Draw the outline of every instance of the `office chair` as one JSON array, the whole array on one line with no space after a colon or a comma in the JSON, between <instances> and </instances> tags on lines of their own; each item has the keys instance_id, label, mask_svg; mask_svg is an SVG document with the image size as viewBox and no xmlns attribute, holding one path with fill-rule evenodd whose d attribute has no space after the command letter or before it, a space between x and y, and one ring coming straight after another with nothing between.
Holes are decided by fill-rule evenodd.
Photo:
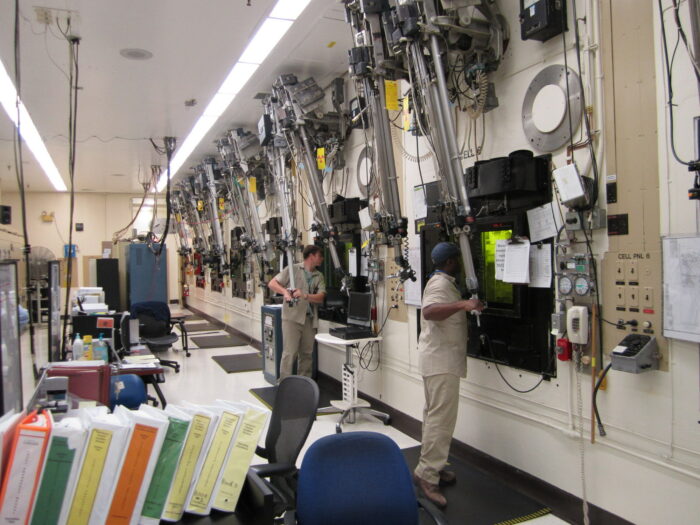
<instances>
[{"instance_id":1,"label":"office chair","mask_svg":"<svg viewBox=\"0 0 700 525\"><path fill-rule=\"evenodd\" d=\"M142 378L137 375L131 374L123 374L110 377L110 409L113 410L118 405L122 405L130 409L137 409L142 403L146 403L149 399L146 390L146 386Z\"/></svg>"},{"instance_id":2,"label":"office chair","mask_svg":"<svg viewBox=\"0 0 700 525\"><path fill-rule=\"evenodd\" d=\"M319 390L317 384L308 377L292 375L282 380L278 386L276 394L264 447L257 447L256 454L268 460L269 464L255 465L250 467L258 476L269 479L268 487L274 492L274 516L281 515L284 511L294 509L297 470L296 460L307 438L316 415L319 401Z\"/></svg>"},{"instance_id":3,"label":"office chair","mask_svg":"<svg viewBox=\"0 0 700 525\"><path fill-rule=\"evenodd\" d=\"M178 336L173 330L174 326L178 326L180 330L183 349L186 356L190 358L186 328L182 319L172 319L167 303L156 301L148 301L132 304L130 310L131 318L139 318L139 333L142 340L154 354L168 349L178 340ZM161 365L170 367L179 373L180 365L177 361L160 359Z\"/></svg>"},{"instance_id":4,"label":"office chair","mask_svg":"<svg viewBox=\"0 0 700 525\"><path fill-rule=\"evenodd\" d=\"M348 432L324 437L313 443L306 453L298 477L296 516L298 525L357 525L418 525L420 507L439 525L448 523L443 514L425 498L416 498L410 473L402 453L394 441L382 434L371 432Z\"/></svg>"}]
</instances>

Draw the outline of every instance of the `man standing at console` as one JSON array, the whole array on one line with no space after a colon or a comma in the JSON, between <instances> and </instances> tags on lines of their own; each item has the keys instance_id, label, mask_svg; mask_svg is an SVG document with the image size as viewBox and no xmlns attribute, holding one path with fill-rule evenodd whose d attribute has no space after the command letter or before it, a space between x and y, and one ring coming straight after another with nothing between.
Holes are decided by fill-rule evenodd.
<instances>
[{"instance_id":1,"label":"man standing at console","mask_svg":"<svg viewBox=\"0 0 700 525\"><path fill-rule=\"evenodd\" d=\"M312 375L312 365L314 341L318 323L317 304L323 304L326 293L325 281L323 276L316 268L323 263L324 258L322 249L314 245L307 245L303 251L303 262L293 266L295 289L289 290L291 264L268 282L268 287L275 292L284 296L282 319L283 349L280 367L280 380L292 374L294 362L298 359L297 366L297 374L309 377ZM292 304L293 299L298 300Z\"/></svg>"},{"instance_id":2,"label":"man standing at console","mask_svg":"<svg viewBox=\"0 0 700 525\"><path fill-rule=\"evenodd\" d=\"M424 382L425 404L423 415L422 440L420 460L414 472L414 481L429 500L443 508L448 502L440 490L440 485L449 485L456 482L455 472L445 470L450 444L456 423L458 408L460 378L466 377L467 312L483 310L484 305L476 299L462 300L455 279L460 270L461 252L454 243L441 242L434 247L431 256L435 269L423 291L421 333L418 341L419 367Z\"/></svg>"}]
</instances>

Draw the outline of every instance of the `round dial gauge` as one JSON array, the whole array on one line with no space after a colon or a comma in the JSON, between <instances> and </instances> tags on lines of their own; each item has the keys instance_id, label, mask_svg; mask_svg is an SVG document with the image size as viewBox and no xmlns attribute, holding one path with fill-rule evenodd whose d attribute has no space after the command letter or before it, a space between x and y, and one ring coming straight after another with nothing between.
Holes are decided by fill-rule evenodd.
<instances>
[{"instance_id":1,"label":"round dial gauge","mask_svg":"<svg viewBox=\"0 0 700 525\"><path fill-rule=\"evenodd\" d=\"M574 287L576 294L581 296L586 295L589 291L590 286L587 278L582 276L575 278Z\"/></svg>"},{"instance_id":2,"label":"round dial gauge","mask_svg":"<svg viewBox=\"0 0 700 525\"><path fill-rule=\"evenodd\" d=\"M558 281L558 289L559 293L563 295L567 295L571 293L573 286L573 284L570 278L566 276L561 276Z\"/></svg>"}]
</instances>

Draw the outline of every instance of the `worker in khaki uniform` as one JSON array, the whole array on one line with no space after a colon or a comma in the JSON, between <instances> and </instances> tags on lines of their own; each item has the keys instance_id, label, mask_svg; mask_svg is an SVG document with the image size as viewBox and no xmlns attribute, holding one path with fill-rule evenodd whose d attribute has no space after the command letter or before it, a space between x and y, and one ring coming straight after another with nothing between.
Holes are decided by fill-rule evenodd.
<instances>
[{"instance_id":1,"label":"worker in khaki uniform","mask_svg":"<svg viewBox=\"0 0 700 525\"><path fill-rule=\"evenodd\" d=\"M283 351L280 366L280 380L292 374L294 362L298 359L297 368L297 374L309 377L312 375L312 364L314 341L318 323L317 305L324 302L326 290L324 277L316 268L323 263L324 258L322 249L314 245L305 246L303 253L304 259L302 263L293 265L295 288L290 290L290 277L289 272L292 265L288 266L277 275L268 283L268 287L275 292L284 296L282 317ZM293 299L297 299L297 303L291 304Z\"/></svg>"},{"instance_id":2,"label":"worker in khaki uniform","mask_svg":"<svg viewBox=\"0 0 700 525\"><path fill-rule=\"evenodd\" d=\"M434 247L431 256L435 269L423 291L421 333L418 341L419 367L424 383L425 404L423 418L421 453L418 465L414 472L414 481L429 500L443 508L448 502L440 490L440 485L448 485L456 482L455 472L445 470L449 449L457 418L460 378L466 377L467 317L466 312L483 310L484 305L476 299L462 300L455 278L460 270L460 249L453 243L441 242Z\"/></svg>"}]
</instances>

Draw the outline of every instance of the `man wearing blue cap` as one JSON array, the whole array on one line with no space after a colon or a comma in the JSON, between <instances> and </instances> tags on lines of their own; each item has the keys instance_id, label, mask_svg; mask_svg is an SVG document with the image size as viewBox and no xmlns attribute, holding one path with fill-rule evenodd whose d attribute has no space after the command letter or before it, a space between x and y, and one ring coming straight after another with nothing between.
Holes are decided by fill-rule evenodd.
<instances>
[{"instance_id":1,"label":"man wearing blue cap","mask_svg":"<svg viewBox=\"0 0 700 525\"><path fill-rule=\"evenodd\" d=\"M419 367L424 382L425 404L423 415L422 440L420 460L414 472L414 481L429 500L441 507L446 506L447 500L440 490L440 485L449 485L456 482L455 472L445 470L450 444L456 423L458 408L460 378L466 377L467 317L465 312L480 311L485 307L478 299L463 300L455 279L459 273L461 252L455 244L441 241L432 249L431 256L435 269L423 291L421 333L418 341Z\"/></svg>"}]
</instances>

